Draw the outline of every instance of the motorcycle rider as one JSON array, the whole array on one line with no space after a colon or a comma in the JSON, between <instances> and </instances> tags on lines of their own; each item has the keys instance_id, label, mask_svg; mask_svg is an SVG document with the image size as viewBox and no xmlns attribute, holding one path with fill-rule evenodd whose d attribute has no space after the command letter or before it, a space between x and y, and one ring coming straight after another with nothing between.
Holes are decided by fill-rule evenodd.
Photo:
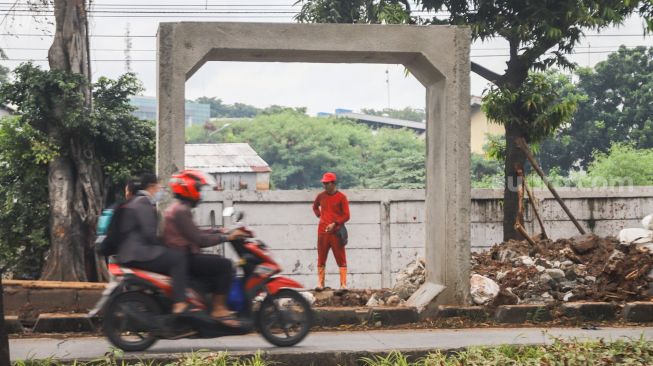
<instances>
[{"instance_id":1,"label":"motorcycle rider","mask_svg":"<svg viewBox=\"0 0 653 366\"><path fill-rule=\"evenodd\" d=\"M185 289L187 285L187 278L188 264L186 260L178 260L184 257L183 251L165 246L157 235L158 218L155 204L162 198L163 192L155 174L147 173L140 178L140 189L135 194L124 206L124 210L120 218L119 228L122 240L117 253L117 262L126 266L169 275L172 279L173 296L173 313L179 313L183 311L186 305L185 300Z\"/></svg>"},{"instance_id":2,"label":"motorcycle rider","mask_svg":"<svg viewBox=\"0 0 653 366\"><path fill-rule=\"evenodd\" d=\"M169 184L176 200L164 213L164 224L163 235L166 245L178 251L183 251L186 256L190 275L200 279L211 286L211 291L213 295L212 309L210 314L213 319L229 327L237 327L241 325L226 306L226 301L232 280L232 264L229 259L216 255L200 253L200 248L213 246L228 241L247 236L247 232L237 229L227 234L212 229L202 230L194 223L191 210L202 200L203 192L202 188L209 188L212 179L202 172L194 170L184 170L171 176ZM189 303L185 311L191 311Z\"/></svg>"}]
</instances>

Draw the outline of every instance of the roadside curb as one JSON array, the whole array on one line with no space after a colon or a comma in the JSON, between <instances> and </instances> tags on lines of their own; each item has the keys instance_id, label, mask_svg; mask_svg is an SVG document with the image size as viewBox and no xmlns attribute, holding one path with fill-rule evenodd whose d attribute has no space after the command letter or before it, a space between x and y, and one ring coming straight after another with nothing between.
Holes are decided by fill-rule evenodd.
<instances>
[{"instance_id":1,"label":"roadside curb","mask_svg":"<svg viewBox=\"0 0 653 366\"><path fill-rule=\"evenodd\" d=\"M43 313L45 314L40 314L33 328L33 332L38 333L76 332L93 332L95 329L91 319L85 314Z\"/></svg>"},{"instance_id":2,"label":"roadside curb","mask_svg":"<svg viewBox=\"0 0 653 366\"><path fill-rule=\"evenodd\" d=\"M653 322L653 302L635 302L631 303L628 303L624 306L623 313L624 320L628 322L636 322L638 323Z\"/></svg>"},{"instance_id":3,"label":"roadside curb","mask_svg":"<svg viewBox=\"0 0 653 366\"><path fill-rule=\"evenodd\" d=\"M23 327L17 316L5 316L5 329L8 334L19 334L23 332Z\"/></svg>"},{"instance_id":4,"label":"roadside curb","mask_svg":"<svg viewBox=\"0 0 653 366\"><path fill-rule=\"evenodd\" d=\"M612 320L616 318L618 307L616 304L600 302L578 302L574 303L566 303L561 306L561 311L563 315L569 318L575 318L580 320L595 321Z\"/></svg>"},{"instance_id":5,"label":"roadside curb","mask_svg":"<svg viewBox=\"0 0 653 366\"><path fill-rule=\"evenodd\" d=\"M497 308L494 319L499 323L504 323L515 324L529 322L538 322L551 321L553 318L550 309L545 305L502 305Z\"/></svg>"},{"instance_id":6,"label":"roadside curb","mask_svg":"<svg viewBox=\"0 0 653 366\"><path fill-rule=\"evenodd\" d=\"M513 324L536 323L551 321L561 316L568 320L589 321L603 321L612 320L633 323L653 323L653 302L635 302L624 304L622 309L618 304L591 302L564 303L558 307L540 304L524 305L502 305L495 308L479 306L438 306L434 320L440 319L461 318L478 322L494 322L498 324ZM366 325L376 327L401 325L419 322L419 314L414 307L385 307L363 308L331 307L329 308L315 308L315 326L324 327L335 327L345 325ZM44 313L39 315L31 331L36 333L77 332L92 332L96 330L97 318L88 318L85 313ZM23 327L31 323L16 316L6 316L5 320L12 333L20 333L25 331Z\"/></svg>"}]
</instances>

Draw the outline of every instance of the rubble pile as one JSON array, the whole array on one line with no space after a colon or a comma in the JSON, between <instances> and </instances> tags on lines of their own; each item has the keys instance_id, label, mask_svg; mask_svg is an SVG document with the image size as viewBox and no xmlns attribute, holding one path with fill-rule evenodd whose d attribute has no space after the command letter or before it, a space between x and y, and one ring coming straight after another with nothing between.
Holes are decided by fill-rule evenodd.
<instances>
[{"instance_id":1,"label":"rubble pile","mask_svg":"<svg viewBox=\"0 0 653 366\"><path fill-rule=\"evenodd\" d=\"M374 290L367 289L365 290L349 290L345 292L336 290L325 290L320 293L315 293L313 305L317 307L336 307L340 306L353 307L357 307L398 306L405 305L405 300L401 299L396 293L388 289Z\"/></svg>"},{"instance_id":2,"label":"rubble pile","mask_svg":"<svg viewBox=\"0 0 653 366\"><path fill-rule=\"evenodd\" d=\"M489 251L474 254L472 260L472 272L497 282L501 292L490 303L494 305L525 303L543 303L563 301L615 301L619 302L650 299L649 290L649 273L653 267L653 256L648 249L633 244L627 245L621 244L614 238L602 238L592 234L588 234L569 239L551 240L537 240L534 246L525 241L509 241L496 245Z\"/></svg>"},{"instance_id":3,"label":"rubble pile","mask_svg":"<svg viewBox=\"0 0 653 366\"><path fill-rule=\"evenodd\" d=\"M525 241L509 241L498 244L487 251L473 254L470 284L470 292L473 302L478 305L536 304L575 301L592 301L623 302L653 299L653 253L645 246L634 244L621 244L613 237L604 238L588 234L569 239L551 240L536 240L534 246ZM336 291L330 290L315 294L317 306L401 306L425 282L425 260L417 257L397 275L393 289Z\"/></svg>"},{"instance_id":4,"label":"rubble pile","mask_svg":"<svg viewBox=\"0 0 653 366\"><path fill-rule=\"evenodd\" d=\"M425 281L425 260L422 258L416 258L397 274L394 287L391 289L369 290L350 290L346 291L336 290L327 290L320 292L315 292L315 306L323 307L334 306L366 306L370 307L381 306L398 306L403 305L406 301Z\"/></svg>"}]
</instances>

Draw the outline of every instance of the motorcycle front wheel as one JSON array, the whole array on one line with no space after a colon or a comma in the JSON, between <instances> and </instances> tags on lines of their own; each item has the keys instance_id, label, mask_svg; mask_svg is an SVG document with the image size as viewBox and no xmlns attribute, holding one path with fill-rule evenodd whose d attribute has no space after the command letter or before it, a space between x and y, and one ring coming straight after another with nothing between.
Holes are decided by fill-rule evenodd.
<instances>
[{"instance_id":1,"label":"motorcycle front wheel","mask_svg":"<svg viewBox=\"0 0 653 366\"><path fill-rule=\"evenodd\" d=\"M118 295L111 301L106 310L103 322L103 330L105 335L113 345L125 351L131 352L136 351L144 351L153 345L157 340L152 331L152 319L156 316L161 315L162 311L160 305L152 297L140 292L127 292Z\"/></svg>"},{"instance_id":2,"label":"motorcycle front wheel","mask_svg":"<svg viewBox=\"0 0 653 366\"><path fill-rule=\"evenodd\" d=\"M283 347L292 346L303 340L309 332L313 322L313 313L310 304L302 294L296 291L287 289L283 289L274 295L268 295L261 304L256 319L256 324L263 337L273 345Z\"/></svg>"}]
</instances>

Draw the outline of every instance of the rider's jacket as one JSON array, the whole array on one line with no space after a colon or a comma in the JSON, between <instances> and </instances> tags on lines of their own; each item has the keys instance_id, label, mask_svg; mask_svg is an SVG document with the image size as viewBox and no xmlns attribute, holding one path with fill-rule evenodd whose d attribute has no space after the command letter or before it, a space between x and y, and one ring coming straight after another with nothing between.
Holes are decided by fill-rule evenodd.
<instances>
[{"instance_id":1,"label":"rider's jacket","mask_svg":"<svg viewBox=\"0 0 653 366\"><path fill-rule=\"evenodd\" d=\"M201 230L193 221L190 204L178 200L167 208L164 214L164 225L163 232L164 242L170 247L186 249L194 253L198 253L201 247L209 247L226 241L226 236L211 229L205 230Z\"/></svg>"}]
</instances>

